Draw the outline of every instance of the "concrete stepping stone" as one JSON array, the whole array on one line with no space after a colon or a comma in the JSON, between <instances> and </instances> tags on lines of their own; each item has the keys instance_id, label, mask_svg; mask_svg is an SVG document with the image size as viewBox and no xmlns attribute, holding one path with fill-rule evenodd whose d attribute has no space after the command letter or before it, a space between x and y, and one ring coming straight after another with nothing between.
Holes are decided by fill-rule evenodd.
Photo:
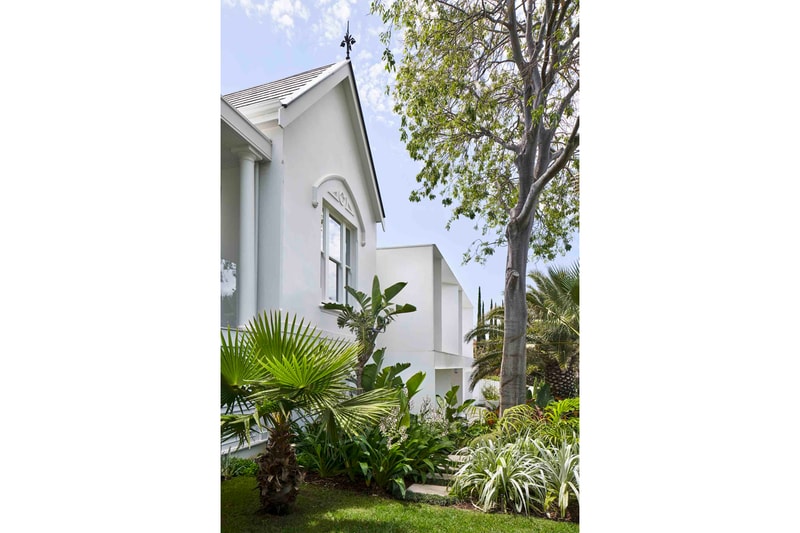
<instances>
[{"instance_id":1,"label":"concrete stepping stone","mask_svg":"<svg viewBox=\"0 0 800 533\"><path fill-rule=\"evenodd\" d=\"M448 489L446 486L415 483L408 487L406 491L407 494L422 495L432 495L446 497L448 496Z\"/></svg>"}]
</instances>

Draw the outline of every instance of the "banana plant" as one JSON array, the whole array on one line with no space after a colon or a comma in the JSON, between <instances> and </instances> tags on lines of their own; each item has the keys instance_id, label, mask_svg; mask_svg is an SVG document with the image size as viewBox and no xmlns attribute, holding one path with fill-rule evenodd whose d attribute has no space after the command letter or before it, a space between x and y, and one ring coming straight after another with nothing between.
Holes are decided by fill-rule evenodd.
<instances>
[{"instance_id":1,"label":"banana plant","mask_svg":"<svg viewBox=\"0 0 800 533\"><path fill-rule=\"evenodd\" d=\"M416 311L416 306L409 304L396 304L391 301L408 283L400 282L394 284L382 291L377 274L373 279L372 290L370 295L346 285L345 290L351 295L358 305L358 310L353 305L329 302L323 302L323 309L340 311L337 320L337 325L341 328L349 329L356 337L361 346L355 371L355 381L357 389L362 389L362 384L364 368L375 351L375 345L378 334L384 331L389 323L395 320L397 315Z\"/></svg>"}]
</instances>

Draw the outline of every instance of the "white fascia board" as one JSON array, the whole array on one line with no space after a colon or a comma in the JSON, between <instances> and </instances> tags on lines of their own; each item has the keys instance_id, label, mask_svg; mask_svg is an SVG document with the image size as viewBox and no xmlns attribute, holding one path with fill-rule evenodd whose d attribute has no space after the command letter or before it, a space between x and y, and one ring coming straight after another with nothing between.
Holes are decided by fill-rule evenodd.
<instances>
[{"instance_id":1,"label":"white fascia board","mask_svg":"<svg viewBox=\"0 0 800 533\"><path fill-rule=\"evenodd\" d=\"M272 141L261 132L243 115L221 97L221 119L248 143L263 158L269 161L272 161Z\"/></svg>"},{"instance_id":2,"label":"white fascia board","mask_svg":"<svg viewBox=\"0 0 800 533\"><path fill-rule=\"evenodd\" d=\"M330 69L328 73L315 80L302 91L280 100L280 108L278 114L278 122L282 127L286 127L326 94L332 90L343 80L347 77L349 73L347 69L341 68L345 63L340 63L339 65Z\"/></svg>"},{"instance_id":3,"label":"white fascia board","mask_svg":"<svg viewBox=\"0 0 800 533\"><path fill-rule=\"evenodd\" d=\"M357 97L357 89L355 85L355 79L351 76L349 81L352 104L358 116L358 125L361 131L360 140L360 146L363 165L368 170L371 181L372 200L374 211L379 214L375 222L380 222L385 232L384 214L381 203L380 196L377 184L377 179L374 169L374 165L367 135L366 128L359 99Z\"/></svg>"},{"instance_id":4,"label":"white fascia board","mask_svg":"<svg viewBox=\"0 0 800 533\"><path fill-rule=\"evenodd\" d=\"M333 65L323 74L317 77L310 83L304 86L299 90L280 100L280 104L284 107L288 107L289 104L303 96L316 87L320 85L335 74L341 72L343 67L349 62L347 61L342 61ZM341 81L341 76L338 80ZM327 90L322 93L325 94ZM334 85L335 86L338 81Z\"/></svg>"}]
</instances>

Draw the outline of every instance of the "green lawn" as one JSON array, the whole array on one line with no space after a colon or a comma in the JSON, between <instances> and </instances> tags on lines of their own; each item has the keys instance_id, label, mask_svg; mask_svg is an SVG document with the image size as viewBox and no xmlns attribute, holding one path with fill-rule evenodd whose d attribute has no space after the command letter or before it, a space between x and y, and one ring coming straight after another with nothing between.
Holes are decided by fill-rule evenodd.
<instances>
[{"instance_id":1,"label":"green lawn","mask_svg":"<svg viewBox=\"0 0 800 533\"><path fill-rule=\"evenodd\" d=\"M281 517L257 515L258 500L255 477L238 477L221 483L221 533L273 532L300 533L308 532L375 533L487 533L510 532L539 533L578 533L578 524L552 521L509 514L488 514L451 507L443 507L420 503L403 502L375 495L367 495L305 483L301 488L294 514Z\"/></svg>"}]
</instances>

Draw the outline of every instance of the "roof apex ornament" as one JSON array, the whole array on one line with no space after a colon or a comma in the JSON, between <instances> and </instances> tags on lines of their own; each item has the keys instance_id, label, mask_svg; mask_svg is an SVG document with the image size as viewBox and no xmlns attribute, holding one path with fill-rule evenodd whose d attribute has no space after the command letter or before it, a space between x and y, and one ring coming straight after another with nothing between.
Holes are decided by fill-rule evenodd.
<instances>
[{"instance_id":1,"label":"roof apex ornament","mask_svg":"<svg viewBox=\"0 0 800 533\"><path fill-rule=\"evenodd\" d=\"M344 38L340 44L340 47L346 47L346 60L350 60L350 51L352 47L357 41L349 34L349 19L347 22L347 28L345 33Z\"/></svg>"}]
</instances>

